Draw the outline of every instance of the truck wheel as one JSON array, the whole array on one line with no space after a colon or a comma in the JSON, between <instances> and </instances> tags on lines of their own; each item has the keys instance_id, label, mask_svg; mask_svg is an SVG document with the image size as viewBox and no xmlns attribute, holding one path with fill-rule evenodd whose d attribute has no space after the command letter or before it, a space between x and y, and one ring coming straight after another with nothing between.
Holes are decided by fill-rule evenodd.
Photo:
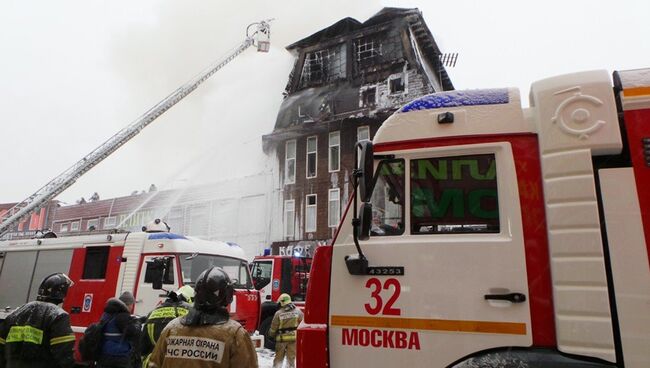
<instances>
[{"instance_id":1,"label":"truck wheel","mask_svg":"<svg viewBox=\"0 0 650 368\"><path fill-rule=\"evenodd\" d=\"M271 326L273 316L270 316L265 319L261 322L259 330L260 334L264 335L265 338L264 347L268 349L274 350L275 348L275 342L270 339L268 335L268 332Z\"/></svg>"}]
</instances>

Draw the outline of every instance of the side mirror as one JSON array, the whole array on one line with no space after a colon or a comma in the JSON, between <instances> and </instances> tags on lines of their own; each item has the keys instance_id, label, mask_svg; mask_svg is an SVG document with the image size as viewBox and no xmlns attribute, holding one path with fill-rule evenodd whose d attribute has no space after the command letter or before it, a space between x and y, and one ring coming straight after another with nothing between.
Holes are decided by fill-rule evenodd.
<instances>
[{"instance_id":1,"label":"side mirror","mask_svg":"<svg viewBox=\"0 0 650 368\"><path fill-rule=\"evenodd\" d=\"M361 171L361 174L359 178L359 188L360 200L363 202L369 202L372 191L374 172L374 155L372 142L368 141L363 141L358 143L358 147L361 149L361 154L359 162L359 167Z\"/></svg>"},{"instance_id":2,"label":"side mirror","mask_svg":"<svg viewBox=\"0 0 650 368\"><path fill-rule=\"evenodd\" d=\"M358 237L359 240L368 240L371 228L372 218L372 206L369 202L365 202L361 204L359 217L360 223Z\"/></svg>"},{"instance_id":3,"label":"side mirror","mask_svg":"<svg viewBox=\"0 0 650 368\"><path fill-rule=\"evenodd\" d=\"M167 265L169 259L163 258L156 258L147 262L149 264L147 268L147 272L151 273L152 287L155 290L161 290L163 287L163 281L164 275Z\"/></svg>"}]
</instances>

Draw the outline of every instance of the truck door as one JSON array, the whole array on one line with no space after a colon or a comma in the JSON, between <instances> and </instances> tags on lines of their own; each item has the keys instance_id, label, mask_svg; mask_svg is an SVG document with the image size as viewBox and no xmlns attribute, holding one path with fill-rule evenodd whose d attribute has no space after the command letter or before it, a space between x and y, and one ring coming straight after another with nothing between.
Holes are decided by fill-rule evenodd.
<instances>
[{"instance_id":1,"label":"truck door","mask_svg":"<svg viewBox=\"0 0 650 368\"><path fill-rule=\"evenodd\" d=\"M135 298L136 298L136 305L134 314L145 315L149 313L166 299L165 291L175 291L180 287L177 272L177 268L176 257L172 255L164 255L164 257L169 259L168 264L163 277L163 290L154 290L152 284L153 280L151 271L152 263L148 262L158 257L163 257L160 255L144 256L141 263Z\"/></svg>"},{"instance_id":2,"label":"truck door","mask_svg":"<svg viewBox=\"0 0 650 368\"><path fill-rule=\"evenodd\" d=\"M260 293L260 297L262 302L272 301L272 282L273 259L261 259L253 261L251 271L254 286Z\"/></svg>"},{"instance_id":3,"label":"truck door","mask_svg":"<svg viewBox=\"0 0 650 368\"><path fill-rule=\"evenodd\" d=\"M111 246L107 243L74 249L69 275L75 284L69 291L64 303L64 309L70 313L71 323L75 332L80 332L91 323L97 322L100 318L107 300L112 297L116 296L116 290L121 261L123 246Z\"/></svg>"},{"instance_id":4,"label":"truck door","mask_svg":"<svg viewBox=\"0 0 650 368\"><path fill-rule=\"evenodd\" d=\"M530 346L532 341L525 248L516 171L510 142L500 142L444 147L437 142L434 147L385 152L396 155L394 159L381 161L376 170L372 202L373 217L370 240L360 242L371 267L368 275L350 275L343 257L356 253L350 228L341 231L333 249L330 298L330 362L332 367L367 366L446 366L474 352L497 347Z\"/></svg>"}]
</instances>

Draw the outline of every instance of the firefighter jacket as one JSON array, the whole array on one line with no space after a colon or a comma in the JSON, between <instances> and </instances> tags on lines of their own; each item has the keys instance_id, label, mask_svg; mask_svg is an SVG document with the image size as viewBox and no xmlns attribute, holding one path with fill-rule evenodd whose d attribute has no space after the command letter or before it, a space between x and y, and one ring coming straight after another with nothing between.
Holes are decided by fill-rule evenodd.
<instances>
[{"instance_id":1,"label":"firefighter jacket","mask_svg":"<svg viewBox=\"0 0 650 368\"><path fill-rule=\"evenodd\" d=\"M0 368L26 367L35 368L70 368L74 366L73 351L75 336L71 328L69 316L63 309L56 305L48 302L34 301L24 305L9 315L0 326Z\"/></svg>"},{"instance_id":2,"label":"firefighter jacket","mask_svg":"<svg viewBox=\"0 0 650 368\"><path fill-rule=\"evenodd\" d=\"M170 322L175 318L185 316L189 311L191 307L189 304L183 301L175 301L168 299L149 314L143 328L143 332L140 341L141 353L143 357L149 355L152 351L161 333L166 326Z\"/></svg>"},{"instance_id":3,"label":"firefighter jacket","mask_svg":"<svg viewBox=\"0 0 650 368\"><path fill-rule=\"evenodd\" d=\"M292 303L290 303L280 308L275 314L269 330L269 336L275 339L276 342L296 342L296 331L298 326L303 319L303 313Z\"/></svg>"},{"instance_id":4,"label":"firefighter jacket","mask_svg":"<svg viewBox=\"0 0 650 368\"><path fill-rule=\"evenodd\" d=\"M228 312L223 310L220 317L191 309L187 316L177 318L170 322L160 335L149 361L149 368L257 368L257 356L252 342L247 332L239 323L228 318Z\"/></svg>"}]
</instances>

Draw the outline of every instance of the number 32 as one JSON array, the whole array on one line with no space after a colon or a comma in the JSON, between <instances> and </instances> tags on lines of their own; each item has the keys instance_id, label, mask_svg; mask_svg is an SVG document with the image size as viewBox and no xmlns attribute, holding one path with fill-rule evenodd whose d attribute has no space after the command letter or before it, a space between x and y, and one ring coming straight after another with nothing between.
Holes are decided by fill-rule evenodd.
<instances>
[{"instance_id":1,"label":"number 32","mask_svg":"<svg viewBox=\"0 0 650 368\"><path fill-rule=\"evenodd\" d=\"M366 283L365 287L371 289L371 297L375 300L374 305L367 303L364 304L365 309L369 314L374 315L381 313L384 315L401 315L401 308L394 308L393 305L398 298L401 291L401 286L398 280L394 278L390 278L385 281L382 288L382 282L377 278L370 278ZM382 289L387 290L392 286L393 288L393 293L384 306L380 293Z\"/></svg>"}]
</instances>

